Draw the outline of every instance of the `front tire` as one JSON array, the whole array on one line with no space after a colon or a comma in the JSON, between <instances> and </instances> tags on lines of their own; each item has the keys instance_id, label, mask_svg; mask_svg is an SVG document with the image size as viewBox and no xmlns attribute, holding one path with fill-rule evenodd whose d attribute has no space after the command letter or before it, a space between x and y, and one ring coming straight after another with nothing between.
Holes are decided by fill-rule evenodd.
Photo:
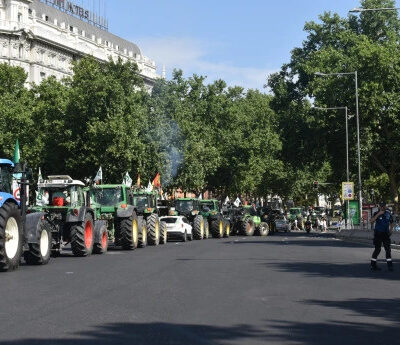
<instances>
[{"instance_id":1,"label":"front tire","mask_svg":"<svg viewBox=\"0 0 400 345\"><path fill-rule=\"evenodd\" d=\"M185 231L182 237L182 242L187 242L187 238L188 238L187 232Z\"/></svg>"},{"instance_id":2,"label":"front tire","mask_svg":"<svg viewBox=\"0 0 400 345\"><path fill-rule=\"evenodd\" d=\"M147 219L148 240L149 245L158 246L160 243L160 222L157 214L151 214Z\"/></svg>"},{"instance_id":3,"label":"front tire","mask_svg":"<svg viewBox=\"0 0 400 345\"><path fill-rule=\"evenodd\" d=\"M99 231L100 232L99 236L100 242L98 242L94 244L93 253L96 254L105 254L108 250L108 230L106 225L102 225Z\"/></svg>"},{"instance_id":4,"label":"front tire","mask_svg":"<svg viewBox=\"0 0 400 345\"><path fill-rule=\"evenodd\" d=\"M254 234L255 228L254 223L252 220L248 219L241 221L240 230L240 234L244 236L253 236Z\"/></svg>"},{"instance_id":5,"label":"front tire","mask_svg":"<svg viewBox=\"0 0 400 345\"><path fill-rule=\"evenodd\" d=\"M146 220L142 217L140 217L138 222L139 228L139 248L144 248L147 246L148 242L148 238Z\"/></svg>"},{"instance_id":6,"label":"front tire","mask_svg":"<svg viewBox=\"0 0 400 345\"><path fill-rule=\"evenodd\" d=\"M229 238L230 236L231 231L230 230L230 223L229 221L225 221L224 236L224 238Z\"/></svg>"},{"instance_id":7,"label":"front tire","mask_svg":"<svg viewBox=\"0 0 400 345\"><path fill-rule=\"evenodd\" d=\"M266 223L260 223L260 224L257 229L257 235L260 236L268 236L269 232L270 233L268 224Z\"/></svg>"},{"instance_id":8,"label":"front tire","mask_svg":"<svg viewBox=\"0 0 400 345\"><path fill-rule=\"evenodd\" d=\"M39 222L37 229L39 230L38 232L37 243L29 244L29 250L24 252L24 258L25 262L29 265L44 265L48 263L50 259L51 254L52 240L52 230L51 226L47 220L44 219Z\"/></svg>"},{"instance_id":9,"label":"front tire","mask_svg":"<svg viewBox=\"0 0 400 345\"><path fill-rule=\"evenodd\" d=\"M194 239L197 240L202 240L204 236L204 227L205 223L204 219L201 215L197 215L199 216L196 216L193 223L193 227L192 231Z\"/></svg>"},{"instance_id":10,"label":"front tire","mask_svg":"<svg viewBox=\"0 0 400 345\"><path fill-rule=\"evenodd\" d=\"M93 250L94 242L94 229L93 220L92 216L87 212L85 216L85 221L82 223L76 224L71 227L71 246L74 256L81 257L85 257L91 255Z\"/></svg>"},{"instance_id":11,"label":"front tire","mask_svg":"<svg viewBox=\"0 0 400 345\"><path fill-rule=\"evenodd\" d=\"M23 246L23 229L21 216L17 205L7 202L0 209L0 271L10 271L18 268L22 254Z\"/></svg>"},{"instance_id":12,"label":"front tire","mask_svg":"<svg viewBox=\"0 0 400 345\"><path fill-rule=\"evenodd\" d=\"M224 235L224 221L221 219L218 219L211 221L211 233L214 238L222 238Z\"/></svg>"},{"instance_id":13,"label":"front tire","mask_svg":"<svg viewBox=\"0 0 400 345\"><path fill-rule=\"evenodd\" d=\"M160 242L161 244L165 244L167 243L168 235L167 228L167 224L164 222L160 222L160 226L161 234Z\"/></svg>"},{"instance_id":14,"label":"front tire","mask_svg":"<svg viewBox=\"0 0 400 345\"><path fill-rule=\"evenodd\" d=\"M138 220L134 212L129 218L125 218L120 220L119 225L119 229L120 241L121 245L124 250L135 250L138 246L139 237L138 224Z\"/></svg>"}]
</instances>

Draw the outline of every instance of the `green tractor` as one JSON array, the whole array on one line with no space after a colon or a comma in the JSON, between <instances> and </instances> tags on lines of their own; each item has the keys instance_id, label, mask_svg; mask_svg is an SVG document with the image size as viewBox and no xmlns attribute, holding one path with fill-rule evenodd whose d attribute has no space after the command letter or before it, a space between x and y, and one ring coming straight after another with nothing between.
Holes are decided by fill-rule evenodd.
<instances>
[{"instance_id":1,"label":"green tractor","mask_svg":"<svg viewBox=\"0 0 400 345\"><path fill-rule=\"evenodd\" d=\"M125 250L132 250L140 247L144 247L146 243L146 228L142 226L142 221L137 215L136 211L132 203L132 196L130 188L123 184L106 184L102 185L92 185L89 189L91 205L95 212L96 218L103 220L106 224L101 234L101 242L95 242L95 253L102 253L106 251L108 242L120 247ZM145 237L144 244L139 242L140 237Z\"/></svg>"},{"instance_id":2,"label":"green tractor","mask_svg":"<svg viewBox=\"0 0 400 345\"><path fill-rule=\"evenodd\" d=\"M160 222L159 217L161 216L160 212L159 203L159 199L160 199L158 191L155 190L150 192L143 189L133 189L133 204L136 209L138 214L143 218L147 228L147 239L149 244L152 245L167 244L167 226L165 222Z\"/></svg>"},{"instance_id":3,"label":"green tractor","mask_svg":"<svg viewBox=\"0 0 400 345\"><path fill-rule=\"evenodd\" d=\"M200 213L200 200L193 198L181 198L174 200L173 205L170 212L170 215L176 215L185 216L189 221L192 226L193 239L200 240L208 238L209 234L208 226L208 222L205 222L203 217Z\"/></svg>"},{"instance_id":4,"label":"green tractor","mask_svg":"<svg viewBox=\"0 0 400 345\"><path fill-rule=\"evenodd\" d=\"M83 182L73 179L69 176L60 175L62 176L49 176L47 180L41 180L38 184L38 196L36 200L36 205L28 210L33 213L44 213L43 217L51 231L52 244L51 249L52 254L56 256L60 254L65 245L70 244L74 256L83 257L91 255L92 252L100 254L105 251L97 249L103 244L102 240L104 232L106 232L106 222L99 220L96 216L94 209L90 207L88 195Z\"/></svg>"},{"instance_id":5,"label":"green tractor","mask_svg":"<svg viewBox=\"0 0 400 345\"><path fill-rule=\"evenodd\" d=\"M215 238L230 237L230 222L224 219L219 207L219 200L200 200L201 209L200 213L206 221L205 226L209 228L212 236ZM206 229L206 234L208 232Z\"/></svg>"},{"instance_id":6,"label":"green tractor","mask_svg":"<svg viewBox=\"0 0 400 345\"><path fill-rule=\"evenodd\" d=\"M255 209L251 206L246 205L236 209L234 217L234 231L238 234L244 236L251 236L255 235L262 236L267 236L269 233L269 227L266 222L262 222L260 217Z\"/></svg>"},{"instance_id":7,"label":"green tractor","mask_svg":"<svg viewBox=\"0 0 400 345\"><path fill-rule=\"evenodd\" d=\"M294 229L298 228L301 230L304 229L305 222L303 214L303 209L299 207L293 207L289 209L289 219L290 225L292 230L296 230Z\"/></svg>"}]
</instances>

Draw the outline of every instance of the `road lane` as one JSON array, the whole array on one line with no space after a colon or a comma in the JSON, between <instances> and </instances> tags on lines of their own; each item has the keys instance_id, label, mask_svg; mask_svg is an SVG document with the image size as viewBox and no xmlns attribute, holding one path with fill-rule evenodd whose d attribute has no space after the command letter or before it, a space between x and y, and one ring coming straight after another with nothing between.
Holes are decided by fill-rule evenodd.
<instances>
[{"instance_id":1,"label":"road lane","mask_svg":"<svg viewBox=\"0 0 400 345\"><path fill-rule=\"evenodd\" d=\"M228 239L177 243L130 252L110 251L108 255L85 258L62 257L52 260L48 266L40 267L22 266L19 271L0 275L2 296L0 304L0 344L175 344L181 345L217 344L337 344L346 340L345 344L396 344L400 311L398 252L394 253L396 272L388 273L383 265L383 272L371 272L368 266L371 248L326 237L294 233L261 238L232 237Z\"/></svg>"}]
</instances>

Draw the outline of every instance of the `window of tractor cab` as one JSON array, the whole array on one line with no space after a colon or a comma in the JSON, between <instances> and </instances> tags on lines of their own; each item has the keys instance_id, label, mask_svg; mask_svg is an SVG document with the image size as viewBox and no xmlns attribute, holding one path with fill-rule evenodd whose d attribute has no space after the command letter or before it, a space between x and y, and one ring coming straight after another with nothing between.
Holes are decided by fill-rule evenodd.
<instances>
[{"instance_id":1,"label":"window of tractor cab","mask_svg":"<svg viewBox=\"0 0 400 345\"><path fill-rule=\"evenodd\" d=\"M103 206L113 206L120 203L124 201L123 196L123 192L121 187L115 187L115 188L93 189L92 198L92 202L97 203Z\"/></svg>"},{"instance_id":2,"label":"window of tractor cab","mask_svg":"<svg viewBox=\"0 0 400 345\"><path fill-rule=\"evenodd\" d=\"M138 207L139 208L145 208L150 207L149 205L147 196L145 195L139 196L141 195L135 195L134 198L134 206Z\"/></svg>"},{"instance_id":3,"label":"window of tractor cab","mask_svg":"<svg viewBox=\"0 0 400 345\"><path fill-rule=\"evenodd\" d=\"M177 222L177 218L175 217L169 217L167 218L163 218L162 221L168 224L175 224Z\"/></svg>"},{"instance_id":4,"label":"window of tractor cab","mask_svg":"<svg viewBox=\"0 0 400 345\"><path fill-rule=\"evenodd\" d=\"M189 212L193 210L194 206L194 204L192 200L176 200L175 202L175 206L176 210L180 211L181 212Z\"/></svg>"},{"instance_id":5,"label":"window of tractor cab","mask_svg":"<svg viewBox=\"0 0 400 345\"><path fill-rule=\"evenodd\" d=\"M69 186L65 187L41 187L38 192L36 200L36 204L40 206L70 207L74 207L79 206L82 202L82 190L77 186Z\"/></svg>"},{"instance_id":6,"label":"window of tractor cab","mask_svg":"<svg viewBox=\"0 0 400 345\"><path fill-rule=\"evenodd\" d=\"M215 211L216 209L216 208L213 202L209 202L205 203L201 203L202 207L203 212L204 211L207 211L207 209L211 211Z\"/></svg>"},{"instance_id":7,"label":"window of tractor cab","mask_svg":"<svg viewBox=\"0 0 400 345\"><path fill-rule=\"evenodd\" d=\"M3 192L11 194L12 176L11 167L5 166L1 166L0 169L0 190Z\"/></svg>"}]
</instances>

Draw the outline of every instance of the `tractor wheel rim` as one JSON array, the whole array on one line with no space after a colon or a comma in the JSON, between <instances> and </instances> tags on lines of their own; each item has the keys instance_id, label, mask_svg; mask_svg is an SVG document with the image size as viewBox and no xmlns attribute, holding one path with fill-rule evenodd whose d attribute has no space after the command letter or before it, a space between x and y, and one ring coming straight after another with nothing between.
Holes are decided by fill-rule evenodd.
<instances>
[{"instance_id":1,"label":"tractor wheel rim","mask_svg":"<svg viewBox=\"0 0 400 345\"><path fill-rule=\"evenodd\" d=\"M90 249L92 245L93 241L93 232L92 223L89 221L87 221L85 227L85 245L87 249Z\"/></svg>"},{"instance_id":2,"label":"tractor wheel rim","mask_svg":"<svg viewBox=\"0 0 400 345\"><path fill-rule=\"evenodd\" d=\"M220 222L219 227L219 231L221 236L223 236L223 224L224 223Z\"/></svg>"},{"instance_id":3,"label":"tractor wheel rim","mask_svg":"<svg viewBox=\"0 0 400 345\"><path fill-rule=\"evenodd\" d=\"M227 235L230 235L230 225L227 225L227 232L226 230Z\"/></svg>"},{"instance_id":4,"label":"tractor wheel rim","mask_svg":"<svg viewBox=\"0 0 400 345\"><path fill-rule=\"evenodd\" d=\"M159 224L156 224L155 231L156 241L158 241L160 236L159 228Z\"/></svg>"},{"instance_id":5,"label":"tractor wheel rim","mask_svg":"<svg viewBox=\"0 0 400 345\"><path fill-rule=\"evenodd\" d=\"M142 234L142 243L145 244L147 243L147 231L146 227L143 227Z\"/></svg>"},{"instance_id":6,"label":"tractor wheel rim","mask_svg":"<svg viewBox=\"0 0 400 345\"><path fill-rule=\"evenodd\" d=\"M46 230L42 230L40 240L40 252L42 257L44 257L48 254L49 246L49 236L47 231Z\"/></svg>"},{"instance_id":7,"label":"tractor wheel rim","mask_svg":"<svg viewBox=\"0 0 400 345\"><path fill-rule=\"evenodd\" d=\"M107 246L107 244L108 238L107 231L104 231L102 235L102 247L104 250Z\"/></svg>"},{"instance_id":8,"label":"tractor wheel rim","mask_svg":"<svg viewBox=\"0 0 400 345\"><path fill-rule=\"evenodd\" d=\"M201 237L205 236L204 235L204 222L205 221L201 222L200 227L200 229Z\"/></svg>"},{"instance_id":9,"label":"tractor wheel rim","mask_svg":"<svg viewBox=\"0 0 400 345\"><path fill-rule=\"evenodd\" d=\"M132 240L134 245L136 245L138 241L138 225L136 220L135 219L132 223Z\"/></svg>"},{"instance_id":10,"label":"tractor wheel rim","mask_svg":"<svg viewBox=\"0 0 400 345\"><path fill-rule=\"evenodd\" d=\"M18 251L19 245L19 231L17 222L15 218L14 217L10 217L7 221L5 231L5 250L6 254L9 259L13 259L16 255Z\"/></svg>"}]
</instances>

